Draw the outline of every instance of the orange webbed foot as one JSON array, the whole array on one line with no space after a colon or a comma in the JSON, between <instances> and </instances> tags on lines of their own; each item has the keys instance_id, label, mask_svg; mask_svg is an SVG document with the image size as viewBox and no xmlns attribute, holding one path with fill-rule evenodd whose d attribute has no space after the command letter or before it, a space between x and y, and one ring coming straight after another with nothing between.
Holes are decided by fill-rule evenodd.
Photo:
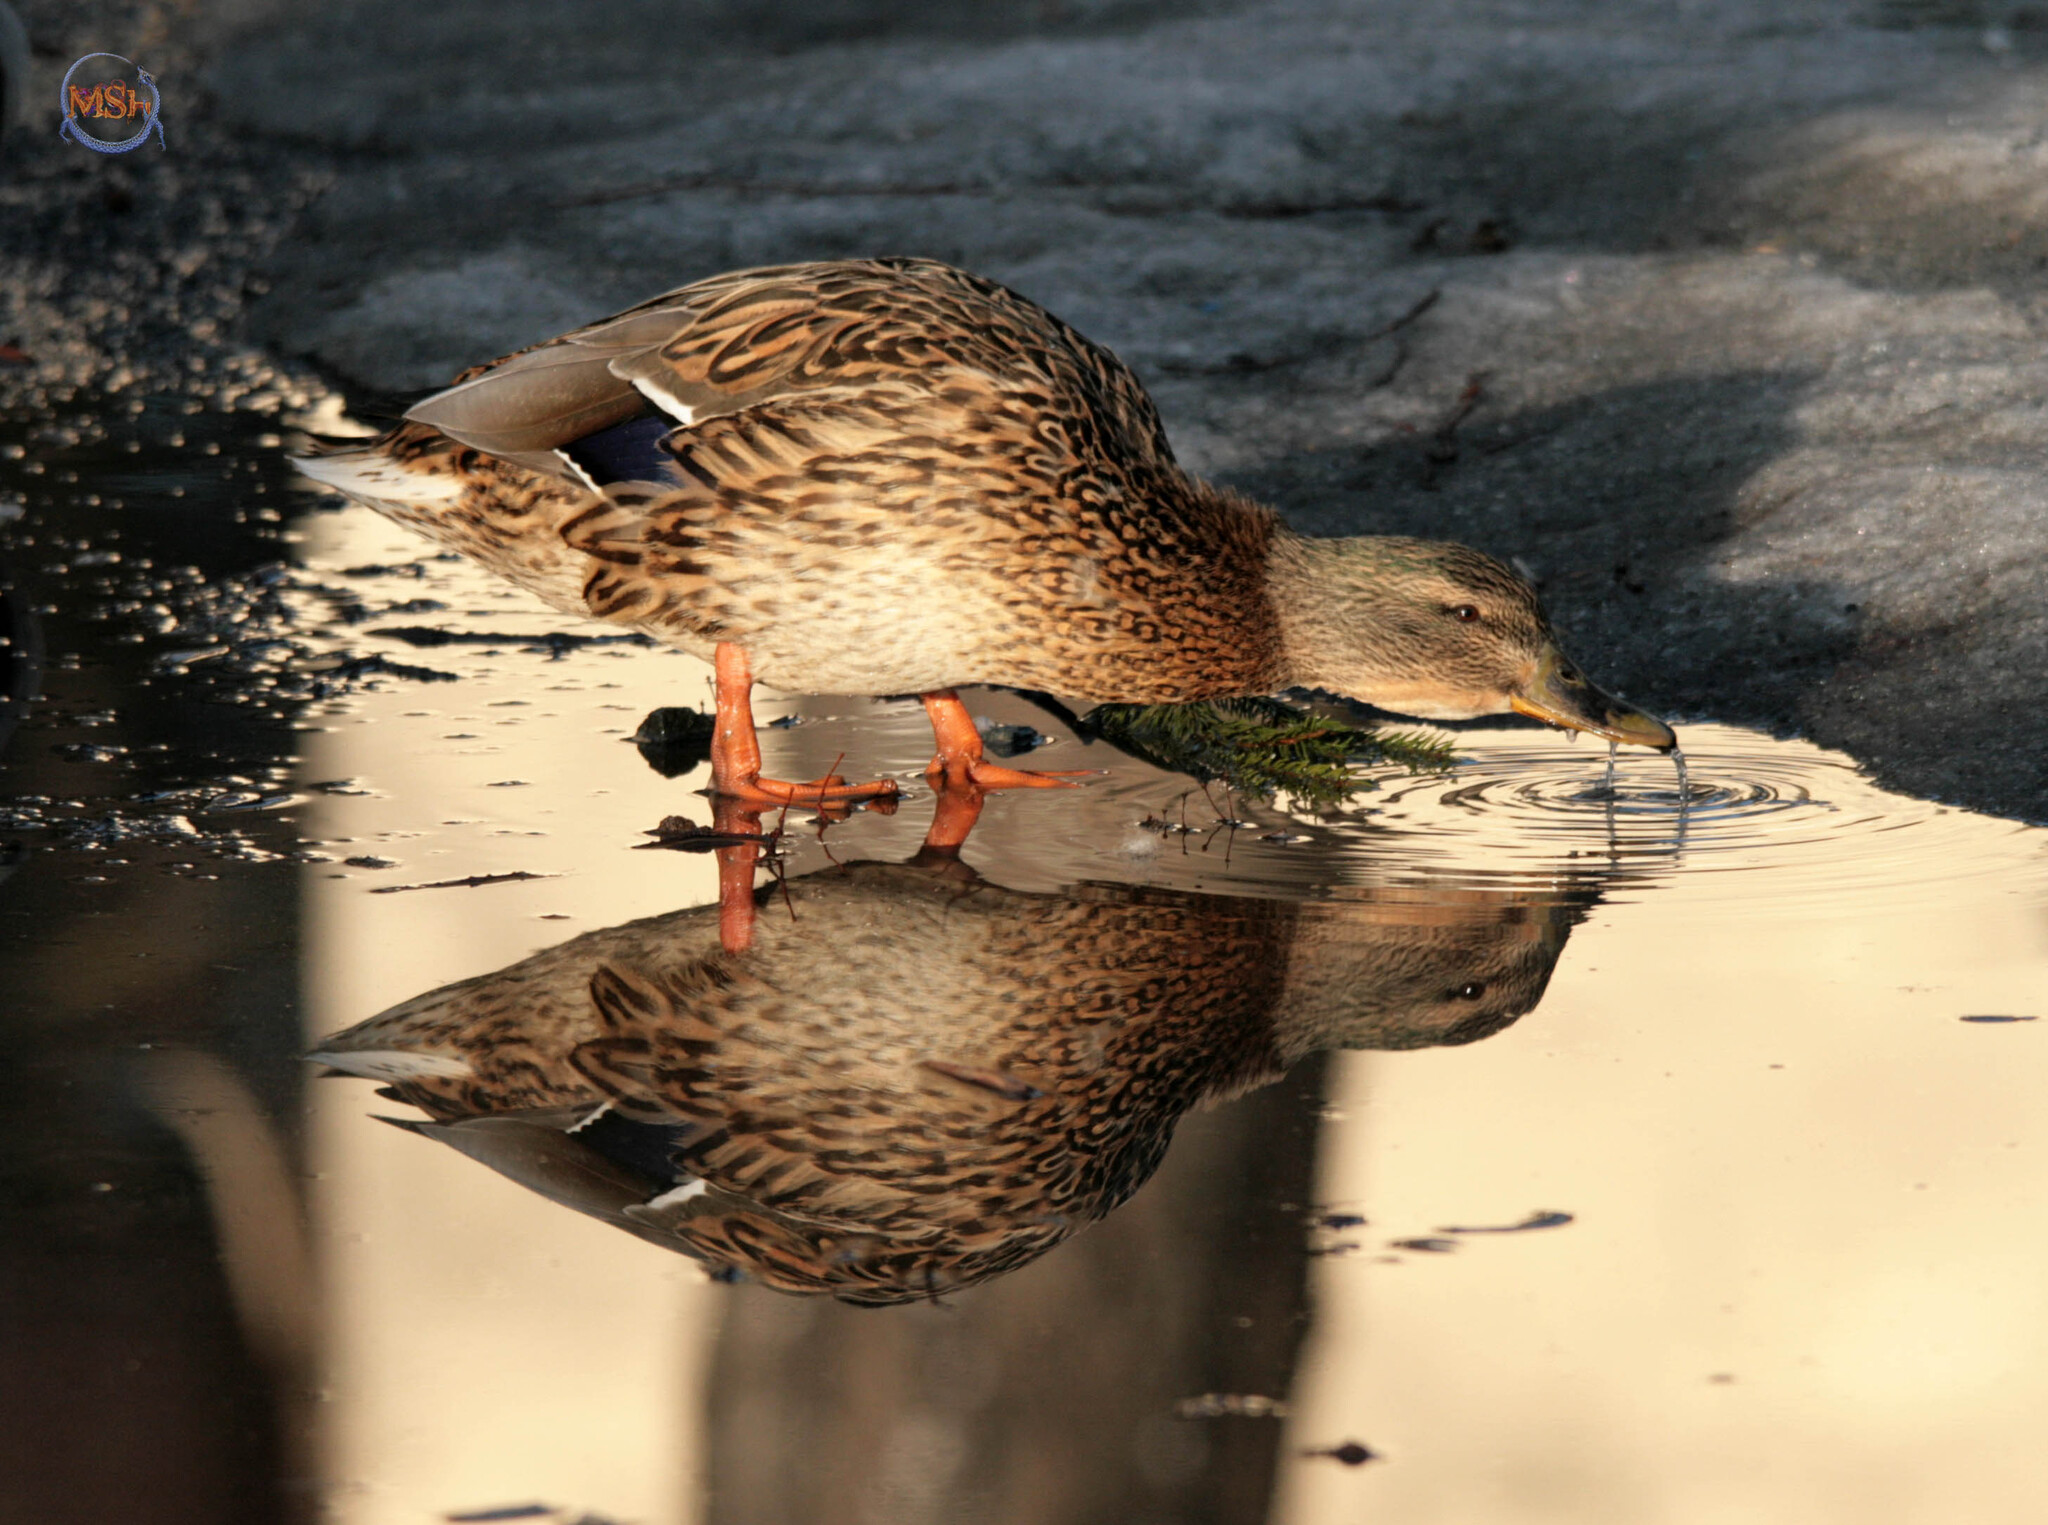
<instances>
[{"instance_id":1,"label":"orange webbed foot","mask_svg":"<svg viewBox=\"0 0 2048 1525\"><path fill-rule=\"evenodd\" d=\"M825 807L870 801L893 800L901 793L896 781L884 779L851 785L837 773L812 781L792 782L763 777L756 773L715 780L709 792L718 800L729 801L745 809L770 810L802 806Z\"/></svg>"},{"instance_id":2,"label":"orange webbed foot","mask_svg":"<svg viewBox=\"0 0 2048 1525\"><path fill-rule=\"evenodd\" d=\"M1100 776L1101 770L1030 771L1013 769L976 757L947 756L943 753L934 757L926 771L927 779L935 789L956 790L972 789L984 792L1015 788L1079 788L1073 779Z\"/></svg>"},{"instance_id":3,"label":"orange webbed foot","mask_svg":"<svg viewBox=\"0 0 2048 1525\"><path fill-rule=\"evenodd\" d=\"M1013 788L1077 788L1070 780L1096 775L1101 770L1029 771L1013 769L987 761L978 729L954 690L938 690L921 696L934 730L938 750L925 772L934 789L991 791Z\"/></svg>"}]
</instances>

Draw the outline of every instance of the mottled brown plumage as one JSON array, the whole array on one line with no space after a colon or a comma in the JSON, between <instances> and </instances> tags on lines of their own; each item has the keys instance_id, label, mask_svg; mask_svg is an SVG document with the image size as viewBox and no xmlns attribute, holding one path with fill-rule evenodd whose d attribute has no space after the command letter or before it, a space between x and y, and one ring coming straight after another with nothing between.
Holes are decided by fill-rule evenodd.
<instances>
[{"instance_id":1,"label":"mottled brown plumage","mask_svg":"<svg viewBox=\"0 0 2048 1525\"><path fill-rule=\"evenodd\" d=\"M1484 1037L1536 1004L1585 893L1358 891L1356 897L1307 905L1104 885L1053 895L1008 892L943 863L849 866L763 890L754 947L742 955L723 951L712 906L588 934L502 971L428 993L327 1040L313 1058L376 1079L438 1121L423 1130L556 1198L712 1266L780 1289L885 1304L965 1285L1023 1264L1125 1200L1153 1171L1187 1108L1260 1085L1317 1047L1407 1047ZM622 1129L642 1139L639 1168L626 1168L604 1139ZM648 1168L643 1136L657 1137L668 1160ZM602 1104L610 1116L567 1133Z\"/></svg>"},{"instance_id":2,"label":"mottled brown plumage","mask_svg":"<svg viewBox=\"0 0 2048 1525\"><path fill-rule=\"evenodd\" d=\"M1463 547L1394 538L1313 541L1290 533L1269 510L1181 471L1143 387L1112 354L1004 287L929 260L869 260L790 266L720 275L473 371L369 448L305 461L306 472L476 558L568 612L622 621L708 659L721 644L742 653L749 677L800 692L930 693L971 681L1015 685L1093 701L1161 702L1264 693L1306 683L1415 715L1459 717L1514 708L1620 739L1668 747L1669 730L1592 689L1559 654L1533 590L1507 566ZM655 410L660 419L630 464L593 465Z\"/></svg>"}]
</instances>

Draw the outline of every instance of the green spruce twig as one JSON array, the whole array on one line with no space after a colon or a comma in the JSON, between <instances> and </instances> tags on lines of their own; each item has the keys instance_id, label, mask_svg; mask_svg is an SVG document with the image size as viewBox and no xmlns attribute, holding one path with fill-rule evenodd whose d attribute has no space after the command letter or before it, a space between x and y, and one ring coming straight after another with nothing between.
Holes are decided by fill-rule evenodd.
<instances>
[{"instance_id":1,"label":"green spruce twig","mask_svg":"<svg viewBox=\"0 0 2048 1525\"><path fill-rule=\"evenodd\" d=\"M1085 728L1107 742L1162 767L1266 799L1286 795L1298 808L1319 809L1342 804L1377 785L1360 768L1394 763L1416 773L1449 768L1455 755L1448 741L1421 733L1362 729L1271 699L1257 698L1160 705L1102 705L1086 716Z\"/></svg>"}]
</instances>

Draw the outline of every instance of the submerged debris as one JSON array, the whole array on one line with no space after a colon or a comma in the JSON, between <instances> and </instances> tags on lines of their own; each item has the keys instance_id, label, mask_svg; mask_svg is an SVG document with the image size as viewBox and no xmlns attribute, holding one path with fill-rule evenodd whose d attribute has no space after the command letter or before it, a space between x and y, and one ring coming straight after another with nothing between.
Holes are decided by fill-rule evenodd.
<instances>
[{"instance_id":1,"label":"submerged debris","mask_svg":"<svg viewBox=\"0 0 2048 1525\"><path fill-rule=\"evenodd\" d=\"M1379 1458L1379 1454L1360 1442L1346 1441L1333 1447L1304 1449L1300 1454L1309 1458L1331 1458L1348 1467L1354 1467Z\"/></svg>"},{"instance_id":2,"label":"submerged debris","mask_svg":"<svg viewBox=\"0 0 2048 1525\"><path fill-rule=\"evenodd\" d=\"M715 717L690 707L664 706L649 712L631 739L648 765L664 777L675 777L691 772L709 759L716 724Z\"/></svg>"},{"instance_id":3,"label":"submerged debris","mask_svg":"<svg viewBox=\"0 0 2048 1525\"><path fill-rule=\"evenodd\" d=\"M463 878L423 883L377 887L371 890L371 894L389 894L410 891L457 887L477 887L500 883L560 877L556 874L521 871L475 875Z\"/></svg>"},{"instance_id":4,"label":"submerged debris","mask_svg":"<svg viewBox=\"0 0 2048 1525\"><path fill-rule=\"evenodd\" d=\"M363 786L358 779L351 778L315 782L304 786L311 792L334 796L370 796L373 791Z\"/></svg>"},{"instance_id":5,"label":"submerged debris","mask_svg":"<svg viewBox=\"0 0 2048 1525\"><path fill-rule=\"evenodd\" d=\"M659 643L640 632L594 635L556 631L539 634L499 634L457 631L425 626L399 626L373 629L370 635L397 640L418 648L424 648L463 644L497 647L513 646L548 650L552 659L558 660L568 652L591 646L628 645L651 648ZM411 606L401 604L390 612L401 612Z\"/></svg>"},{"instance_id":6,"label":"submerged debris","mask_svg":"<svg viewBox=\"0 0 2048 1525\"><path fill-rule=\"evenodd\" d=\"M1472 1226L1445 1226L1436 1231L1442 1234L1464 1235L1514 1233L1565 1226L1573 1222L1576 1216L1572 1213L1553 1210L1534 1210L1522 1221L1504 1225Z\"/></svg>"},{"instance_id":7,"label":"submerged debris","mask_svg":"<svg viewBox=\"0 0 2048 1525\"><path fill-rule=\"evenodd\" d=\"M304 856L261 845L249 832L195 823L191 815L208 810L209 790L191 789L159 792L130 802L146 808L132 809L97 801L25 795L0 803L0 833L35 833L38 846L90 853L133 846L190 848L211 859L269 863ZM174 873L195 869L191 863L166 864Z\"/></svg>"},{"instance_id":8,"label":"submerged debris","mask_svg":"<svg viewBox=\"0 0 2048 1525\"><path fill-rule=\"evenodd\" d=\"M642 833L656 840L635 845L640 849L650 848L701 852L727 847L772 844L779 839L779 831L764 834L759 832L741 833L724 832L714 827L700 825L679 814L664 818L656 827L647 829Z\"/></svg>"},{"instance_id":9,"label":"submerged debris","mask_svg":"<svg viewBox=\"0 0 2048 1525\"><path fill-rule=\"evenodd\" d=\"M114 761L127 754L129 750L126 746L88 743L64 743L55 745L51 748L52 752L67 761L80 762L103 762Z\"/></svg>"},{"instance_id":10,"label":"submerged debris","mask_svg":"<svg viewBox=\"0 0 2048 1525\"><path fill-rule=\"evenodd\" d=\"M1051 739L1028 724L1005 724L977 716L976 724L986 751L1000 757L1016 757L1048 744Z\"/></svg>"},{"instance_id":11,"label":"submerged debris","mask_svg":"<svg viewBox=\"0 0 2048 1525\"><path fill-rule=\"evenodd\" d=\"M1208 1393L1179 1400L1175 1405L1176 1416L1186 1419L1204 1419L1232 1417L1284 1419L1289 1412L1284 1400L1255 1394Z\"/></svg>"},{"instance_id":12,"label":"submerged debris","mask_svg":"<svg viewBox=\"0 0 2048 1525\"><path fill-rule=\"evenodd\" d=\"M1459 1236L1510 1234L1565 1226L1575 1221L1575 1214L1554 1210L1536 1210L1515 1223L1492 1225L1443 1226L1432 1234L1388 1241L1387 1248L1429 1254L1449 1254L1459 1249Z\"/></svg>"},{"instance_id":13,"label":"submerged debris","mask_svg":"<svg viewBox=\"0 0 2048 1525\"><path fill-rule=\"evenodd\" d=\"M459 681L460 674L393 662L379 654L372 654L311 660L300 670L347 685L365 676L384 675L419 682L448 682Z\"/></svg>"}]
</instances>

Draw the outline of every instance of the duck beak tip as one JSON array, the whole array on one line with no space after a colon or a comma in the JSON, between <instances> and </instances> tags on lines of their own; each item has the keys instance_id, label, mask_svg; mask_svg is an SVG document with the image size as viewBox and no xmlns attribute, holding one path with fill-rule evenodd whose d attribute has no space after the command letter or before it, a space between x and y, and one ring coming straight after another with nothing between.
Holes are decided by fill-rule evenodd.
<instances>
[{"instance_id":1,"label":"duck beak tip","mask_svg":"<svg viewBox=\"0 0 2048 1525\"><path fill-rule=\"evenodd\" d=\"M1613 742L1640 745L1665 754L1677 747L1676 733L1665 722L1610 696L1587 682L1552 649L1545 652L1527 692L1509 695L1509 706L1515 711L1566 729L1585 731Z\"/></svg>"}]
</instances>

